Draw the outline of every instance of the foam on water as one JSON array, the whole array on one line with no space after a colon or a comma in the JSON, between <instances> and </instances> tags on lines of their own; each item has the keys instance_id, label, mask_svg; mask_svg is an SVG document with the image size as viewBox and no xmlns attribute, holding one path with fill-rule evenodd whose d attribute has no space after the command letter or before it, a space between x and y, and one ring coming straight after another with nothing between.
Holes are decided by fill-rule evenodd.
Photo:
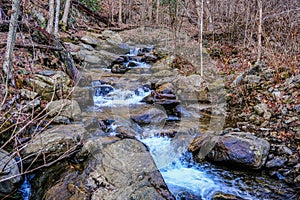
<instances>
[{"instance_id":1,"label":"foam on water","mask_svg":"<svg viewBox=\"0 0 300 200\"><path fill-rule=\"evenodd\" d=\"M192 194L192 195L200 197L204 200L208 200L212 198L215 193L220 192L237 195L245 199L253 200L257 199L246 192L241 191L232 185L230 185L235 183L231 182L227 184L225 180L221 177L219 175L220 172L211 171L204 167L196 166L195 163L190 163L183 159L183 155L187 153L183 148L178 148L182 151L174 151L174 146L172 143L172 139L164 137L151 137L147 138L139 139L149 147L152 156L164 179L170 190L175 196L184 191ZM224 171L225 174L230 172Z\"/></svg>"},{"instance_id":2,"label":"foam on water","mask_svg":"<svg viewBox=\"0 0 300 200\"><path fill-rule=\"evenodd\" d=\"M137 92L126 90L120 89L116 89L106 95L104 95L94 96L94 101L95 107L115 107L125 105L138 104L142 103L140 101L146 96L150 94L151 93L150 89L149 91L145 91L141 88L139 88Z\"/></svg>"}]
</instances>

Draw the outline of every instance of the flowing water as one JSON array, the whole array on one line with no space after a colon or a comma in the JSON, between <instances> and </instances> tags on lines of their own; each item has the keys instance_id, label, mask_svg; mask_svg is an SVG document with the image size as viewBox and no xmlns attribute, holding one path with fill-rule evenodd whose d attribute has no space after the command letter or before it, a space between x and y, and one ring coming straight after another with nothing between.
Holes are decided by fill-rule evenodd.
<instances>
[{"instance_id":1,"label":"flowing water","mask_svg":"<svg viewBox=\"0 0 300 200\"><path fill-rule=\"evenodd\" d=\"M194 162L191 154L187 150L188 145L196 135L190 134L182 136L168 137L160 136L158 133L162 131L165 127L171 128L178 124L180 119L174 118L174 116L168 116L171 122L167 122L161 126L153 126L139 127L139 132L143 132L141 135L137 136L141 142L148 146L150 152L168 187L177 199L200 199L207 200L212 199L216 193L228 194L235 195L243 199L253 200L258 199L297 199L294 195L294 191L280 181L270 179L261 172L248 172L241 170L228 169L204 162L200 164ZM126 115L130 115L131 108L139 105L138 109L144 109L145 103L141 103L142 99L151 93L150 88L144 86L144 82L139 83L134 80L131 84L136 86L135 89L131 89L119 87L115 88L106 83L94 84L94 96L95 110L101 114L110 110L113 114L112 118L117 121L115 116L120 114L124 110ZM197 123L201 122L200 126L207 127L204 121L200 119L204 116L198 115ZM130 51L130 56L134 56L138 54L140 50L136 49ZM144 63L140 63L136 67L150 67ZM116 126L113 125L110 134L114 135ZM131 78L128 77L124 79L130 82ZM189 118L180 120L189 121ZM126 117L121 119L129 119L129 116ZM135 88L130 86L129 88Z\"/></svg>"}]
</instances>

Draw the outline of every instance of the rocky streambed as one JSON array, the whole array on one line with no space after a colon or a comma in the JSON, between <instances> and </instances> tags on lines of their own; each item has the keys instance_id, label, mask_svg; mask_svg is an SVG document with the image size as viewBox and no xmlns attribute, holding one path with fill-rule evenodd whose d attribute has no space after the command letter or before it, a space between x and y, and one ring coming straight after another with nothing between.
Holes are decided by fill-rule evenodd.
<instances>
[{"instance_id":1,"label":"rocky streambed","mask_svg":"<svg viewBox=\"0 0 300 200\"><path fill-rule=\"evenodd\" d=\"M254 130L234 126L230 128L224 129L228 119L226 109L228 98L225 84L215 68L212 60L205 54L205 78L199 76L198 44L179 34L176 46L170 31L137 29L118 33L105 30L102 34L88 33L79 37L79 44L69 43L65 44L75 59L83 63L79 83L74 88L72 99L59 99L49 103L47 111L57 125L52 125L24 146L21 156L26 158L24 166L44 167L28 174L26 184L31 185L31 199L38 199L296 199L300 196L293 185L288 185L282 180L284 176L281 171L272 170L276 176L269 177L269 168L276 169L279 157L274 153L274 148L283 150L282 157L296 157L294 163L288 165L295 174L299 173L299 152L282 145L276 146L272 142L256 134ZM65 87L69 83L67 77L59 72L54 74L42 73L33 80L34 88L48 88L44 83L56 83L57 75ZM4 184L10 184L10 191L0 189L3 194L7 194L15 189L22 179L12 179ZM50 88L47 93L42 90L34 89L37 94L47 99L53 92ZM262 111L259 115L267 117L269 111L262 106ZM19 173L17 168L10 171L8 175ZM173 56L169 53L174 51L178 52Z\"/></svg>"}]
</instances>

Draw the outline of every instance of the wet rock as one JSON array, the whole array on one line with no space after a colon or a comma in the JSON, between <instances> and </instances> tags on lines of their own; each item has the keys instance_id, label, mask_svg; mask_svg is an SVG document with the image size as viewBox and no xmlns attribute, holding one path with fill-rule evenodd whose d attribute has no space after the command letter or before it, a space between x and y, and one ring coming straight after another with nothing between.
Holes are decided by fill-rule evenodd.
<instances>
[{"instance_id":1,"label":"wet rock","mask_svg":"<svg viewBox=\"0 0 300 200\"><path fill-rule=\"evenodd\" d=\"M21 178L18 166L13 156L11 155L7 152L1 149L0 150L0 167L1 171L0 176L1 181L0 184L0 197L4 198L7 195L16 190L17 190L18 186L18 185L22 179Z\"/></svg>"},{"instance_id":2,"label":"wet rock","mask_svg":"<svg viewBox=\"0 0 300 200\"><path fill-rule=\"evenodd\" d=\"M273 158L274 159L268 161L265 166L267 167L265 168L278 168L283 167L286 162L287 162L287 158L283 157L277 157Z\"/></svg>"},{"instance_id":3,"label":"wet rock","mask_svg":"<svg viewBox=\"0 0 300 200\"><path fill-rule=\"evenodd\" d=\"M82 124L73 124L69 125L62 125L56 126L43 132L39 135L37 137L33 137L32 139L23 150L22 152L23 158L28 156L28 160L22 160L29 165L33 159L36 159L36 156L39 156L39 161L43 161L50 162L67 153L68 151L68 155L72 155L76 150L77 147L80 147L81 143L81 139L86 132ZM41 156L43 155L48 155L45 157Z\"/></svg>"},{"instance_id":4,"label":"wet rock","mask_svg":"<svg viewBox=\"0 0 300 200\"><path fill-rule=\"evenodd\" d=\"M114 64L111 68L111 72L113 73L122 74L126 73L128 70L128 69L125 65L121 64Z\"/></svg>"},{"instance_id":5,"label":"wet rock","mask_svg":"<svg viewBox=\"0 0 300 200\"><path fill-rule=\"evenodd\" d=\"M211 151L210 151L206 157L208 159L216 162L220 162L229 164L233 164L232 163L256 169L261 168L264 164L267 158L268 153L270 148L270 144L266 140L256 137L250 133L242 132L232 132L225 135L219 137ZM193 141L189 146L189 150L193 152L196 157L201 154L201 149L207 139L212 139L202 136L200 136Z\"/></svg>"},{"instance_id":6,"label":"wet rock","mask_svg":"<svg viewBox=\"0 0 300 200\"><path fill-rule=\"evenodd\" d=\"M117 138L109 137L97 137L86 141L86 142L82 150L88 152L89 156L86 162L87 164L82 173L77 173L73 171L69 171L61 177L61 180L56 182L46 193L46 199L53 199L61 195L69 194L65 199L102 199L154 199L161 200L166 199L171 200L175 199L169 191L150 154L147 149L147 147L137 140L129 139L125 139L121 140Z\"/></svg>"},{"instance_id":7,"label":"wet rock","mask_svg":"<svg viewBox=\"0 0 300 200\"><path fill-rule=\"evenodd\" d=\"M74 100L62 99L60 100L52 101L47 104L46 108L47 112L50 117L57 116L57 115L68 118L72 120L76 120L80 119L81 114L81 110L78 103Z\"/></svg>"},{"instance_id":8,"label":"wet rock","mask_svg":"<svg viewBox=\"0 0 300 200\"><path fill-rule=\"evenodd\" d=\"M228 194L220 192L219 192L215 194L214 194L212 198L214 200L243 200L243 198L237 196L232 194Z\"/></svg>"},{"instance_id":9,"label":"wet rock","mask_svg":"<svg viewBox=\"0 0 300 200\"><path fill-rule=\"evenodd\" d=\"M168 117L164 109L158 108L152 108L145 110L141 110L141 111L135 114L131 115L131 119L135 122L141 125L149 125L160 126L165 124L166 120Z\"/></svg>"}]
</instances>

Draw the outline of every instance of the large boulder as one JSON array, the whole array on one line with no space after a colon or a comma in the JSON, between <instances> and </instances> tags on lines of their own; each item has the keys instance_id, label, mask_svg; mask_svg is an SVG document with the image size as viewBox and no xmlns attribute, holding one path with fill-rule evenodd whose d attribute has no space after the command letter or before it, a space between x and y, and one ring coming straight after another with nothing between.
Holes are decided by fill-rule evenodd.
<instances>
[{"instance_id":1,"label":"large boulder","mask_svg":"<svg viewBox=\"0 0 300 200\"><path fill-rule=\"evenodd\" d=\"M57 71L54 75L48 76L39 74L35 74L34 78L29 78L28 83L33 89L36 92L44 99L49 101L52 99L58 99L63 96L61 95L66 95L70 94L71 90L69 86L71 82L71 80L67 74L61 71Z\"/></svg>"},{"instance_id":2,"label":"large boulder","mask_svg":"<svg viewBox=\"0 0 300 200\"><path fill-rule=\"evenodd\" d=\"M63 117L70 120L75 120L80 119L81 111L81 110L78 103L74 100L62 99L60 100L52 101L48 103L46 107L47 113L50 117L56 117L53 119L55 123L55 121L57 116Z\"/></svg>"},{"instance_id":3,"label":"large boulder","mask_svg":"<svg viewBox=\"0 0 300 200\"><path fill-rule=\"evenodd\" d=\"M17 190L18 185L22 179L21 178L18 166L15 160L12 155L11 155L7 152L1 149L0 150L0 167L1 171L0 176L0 197L4 197L8 195L14 191Z\"/></svg>"},{"instance_id":4,"label":"large boulder","mask_svg":"<svg viewBox=\"0 0 300 200\"><path fill-rule=\"evenodd\" d=\"M211 160L215 162L221 162L224 164L234 164L256 169L261 168L265 164L270 147L270 143L265 140L255 136L250 133L242 132L232 132L225 135L217 137L219 139L215 141L215 145L205 158ZM201 155L201 149L205 147L207 137L203 133L203 135L195 139L189 146L189 150L193 152L195 156L199 158L199 155Z\"/></svg>"},{"instance_id":5,"label":"large boulder","mask_svg":"<svg viewBox=\"0 0 300 200\"><path fill-rule=\"evenodd\" d=\"M26 163L31 163L33 159L36 159L36 156L40 156L40 158L47 162L50 162L62 156L66 157L70 155L76 151L78 147L80 147L82 141L81 141L86 132L82 124L73 124L69 125L63 125L55 126L41 133L35 137L33 137L31 141L25 146L22 152L23 157L27 157Z\"/></svg>"},{"instance_id":6,"label":"large boulder","mask_svg":"<svg viewBox=\"0 0 300 200\"><path fill-rule=\"evenodd\" d=\"M131 115L131 119L135 122L141 125L152 125L157 126L164 125L168 117L165 110L161 107L160 108L156 107L158 108L143 109L138 112L139 113L133 114Z\"/></svg>"},{"instance_id":7,"label":"large boulder","mask_svg":"<svg viewBox=\"0 0 300 200\"><path fill-rule=\"evenodd\" d=\"M77 200L89 199L95 200L102 199L121 199L136 199L143 200L154 199L159 200L168 199L170 200L175 199L169 191L150 154L147 149L147 147L137 140L131 139L126 139L120 140L119 138L109 137L97 137L87 141L78 156L83 155L89 155L88 158L86 167L80 174L74 171L70 171L62 176L60 181L58 181L46 191L45 199L60 199L62 196L64 200L79 199Z\"/></svg>"},{"instance_id":8,"label":"large boulder","mask_svg":"<svg viewBox=\"0 0 300 200\"><path fill-rule=\"evenodd\" d=\"M207 86L205 82L201 76L197 74L192 74L194 75L184 76L179 76L173 81L173 85L174 85L176 90L176 94L179 98L180 100L189 101L208 101L208 91Z\"/></svg>"}]
</instances>

